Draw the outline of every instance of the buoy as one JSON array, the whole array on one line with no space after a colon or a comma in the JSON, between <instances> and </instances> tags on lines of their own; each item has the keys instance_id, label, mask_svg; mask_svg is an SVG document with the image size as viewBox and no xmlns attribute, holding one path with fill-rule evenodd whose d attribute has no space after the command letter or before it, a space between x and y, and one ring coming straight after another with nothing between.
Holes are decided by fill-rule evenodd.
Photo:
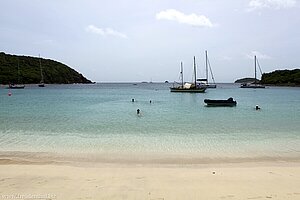
<instances>
[{"instance_id":1,"label":"buoy","mask_svg":"<svg viewBox=\"0 0 300 200\"><path fill-rule=\"evenodd\" d=\"M8 96L11 96L13 94L10 92L9 91Z\"/></svg>"}]
</instances>

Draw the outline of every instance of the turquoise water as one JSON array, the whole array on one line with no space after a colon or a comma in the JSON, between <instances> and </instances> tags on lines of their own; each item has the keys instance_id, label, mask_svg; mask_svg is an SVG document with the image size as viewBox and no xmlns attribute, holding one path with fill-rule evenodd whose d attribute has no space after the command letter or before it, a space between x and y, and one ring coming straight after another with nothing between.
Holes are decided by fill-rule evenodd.
<instances>
[{"instance_id":1,"label":"turquoise water","mask_svg":"<svg viewBox=\"0 0 300 200\"><path fill-rule=\"evenodd\" d=\"M209 89L203 94L191 94L169 93L169 84L147 83L127 84L107 83L106 84L84 85L48 85L44 88L39 88L35 86L28 86L23 90L12 90L12 96L7 95L8 89L0 88L0 151L48 152L77 154L82 153L92 154L161 155L171 156L182 155L192 155L200 158L209 157L300 157L300 88L279 88L271 87L264 89L242 89L233 84L219 84L217 89ZM226 99L232 96L238 103L236 107L206 107L203 102L204 98L221 99ZM140 117L135 113L138 108L142 111ZM254 105L258 105L263 109L256 111ZM136 102L130 102L133 97Z\"/></svg>"}]
</instances>

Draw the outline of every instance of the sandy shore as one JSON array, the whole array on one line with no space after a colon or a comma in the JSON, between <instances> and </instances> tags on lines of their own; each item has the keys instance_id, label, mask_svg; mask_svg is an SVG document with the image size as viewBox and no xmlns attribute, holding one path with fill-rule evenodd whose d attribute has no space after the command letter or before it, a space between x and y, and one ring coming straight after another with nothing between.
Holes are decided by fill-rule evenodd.
<instances>
[{"instance_id":1,"label":"sandy shore","mask_svg":"<svg viewBox=\"0 0 300 200\"><path fill-rule=\"evenodd\" d=\"M95 165L46 164L48 163L36 164L23 163L19 164L11 163L7 160L2 160L0 167L0 199L57 199L64 200L87 199L135 199L139 200L144 199L148 200L185 199L240 199L291 199L295 200L300 199L300 163L296 162L280 162L220 164L186 165L167 165L131 164L127 165L123 164L103 164L99 163Z\"/></svg>"}]
</instances>

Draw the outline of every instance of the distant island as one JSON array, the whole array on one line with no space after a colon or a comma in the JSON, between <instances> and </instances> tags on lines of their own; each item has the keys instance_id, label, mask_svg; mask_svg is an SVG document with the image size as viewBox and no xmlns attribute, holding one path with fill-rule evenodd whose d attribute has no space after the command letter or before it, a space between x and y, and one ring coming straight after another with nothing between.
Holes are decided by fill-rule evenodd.
<instances>
[{"instance_id":1,"label":"distant island","mask_svg":"<svg viewBox=\"0 0 300 200\"><path fill-rule=\"evenodd\" d=\"M268 73L263 73L262 75L262 79L260 80L256 79L258 80L256 82L260 84L278 86L300 86L300 69L295 69L291 70L278 70ZM235 81L235 83L251 83L255 82L255 79L253 78L243 78Z\"/></svg>"},{"instance_id":2,"label":"distant island","mask_svg":"<svg viewBox=\"0 0 300 200\"><path fill-rule=\"evenodd\" d=\"M234 82L235 83L251 83L255 82L255 78L241 78L243 79L239 79ZM259 81L257 78L256 80L257 84Z\"/></svg>"},{"instance_id":3,"label":"distant island","mask_svg":"<svg viewBox=\"0 0 300 200\"><path fill-rule=\"evenodd\" d=\"M40 60L44 78L44 83L49 84L62 84L85 83L92 83L92 82L76 71L68 66L57 61L35 57L27 56L22 56L6 54L4 52L0 52L0 84L18 83L18 79L22 84L36 84L41 81ZM19 65L19 70L17 69Z\"/></svg>"}]
</instances>

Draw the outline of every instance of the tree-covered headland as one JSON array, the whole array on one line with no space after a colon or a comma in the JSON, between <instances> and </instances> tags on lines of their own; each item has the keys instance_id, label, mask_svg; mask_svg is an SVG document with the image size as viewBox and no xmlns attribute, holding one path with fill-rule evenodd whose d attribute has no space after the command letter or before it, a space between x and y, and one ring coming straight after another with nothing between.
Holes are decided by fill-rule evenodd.
<instances>
[{"instance_id":1,"label":"tree-covered headland","mask_svg":"<svg viewBox=\"0 0 300 200\"><path fill-rule=\"evenodd\" d=\"M291 70L278 70L268 73L264 73L260 82L262 84L270 85L287 86L300 86L300 69L295 69Z\"/></svg>"},{"instance_id":2,"label":"tree-covered headland","mask_svg":"<svg viewBox=\"0 0 300 200\"><path fill-rule=\"evenodd\" d=\"M11 55L0 52L0 84L18 83L27 84L35 84L41 82L41 67L43 73L44 83L49 84L61 84L84 83L93 83L81 74L66 65L56 61L37 57L25 56Z\"/></svg>"}]
</instances>

